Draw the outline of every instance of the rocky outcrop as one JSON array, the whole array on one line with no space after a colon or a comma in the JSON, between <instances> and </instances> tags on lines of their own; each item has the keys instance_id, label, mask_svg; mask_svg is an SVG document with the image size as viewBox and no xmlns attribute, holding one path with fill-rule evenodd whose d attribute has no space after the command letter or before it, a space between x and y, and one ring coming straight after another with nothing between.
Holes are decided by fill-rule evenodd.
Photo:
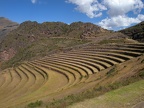
<instances>
[{"instance_id":1,"label":"rocky outcrop","mask_svg":"<svg viewBox=\"0 0 144 108\"><path fill-rule=\"evenodd\" d=\"M0 51L0 55L1 61L7 61L11 59L11 58L15 56L16 52L13 48L10 48L10 49L2 51L1 53Z\"/></svg>"}]
</instances>

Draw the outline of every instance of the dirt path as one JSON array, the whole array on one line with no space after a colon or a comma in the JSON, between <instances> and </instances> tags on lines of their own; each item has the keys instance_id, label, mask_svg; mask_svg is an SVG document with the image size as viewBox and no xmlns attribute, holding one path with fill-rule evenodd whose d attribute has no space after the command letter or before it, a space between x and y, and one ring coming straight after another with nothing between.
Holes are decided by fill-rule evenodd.
<instances>
[{"instance_id":1,"label":"dirt path","mask_svg":"<svg viewBox=\"0 0 144 108\"><path fill-rule=\"evenodd\" d=\"M144 108L144 101L142 102L141 102L137 104L133 107L131 108Z\"/></svg>"}]
</instances>

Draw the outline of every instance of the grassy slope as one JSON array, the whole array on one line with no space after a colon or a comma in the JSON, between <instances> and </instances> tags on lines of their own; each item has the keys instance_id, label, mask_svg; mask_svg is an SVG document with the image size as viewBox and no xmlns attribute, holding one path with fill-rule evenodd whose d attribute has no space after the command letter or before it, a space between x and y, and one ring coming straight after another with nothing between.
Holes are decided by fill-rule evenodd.
<instances>
[{"instance_id":1,"label":"grassy slope","mask_svg":"<svg viewBox=\"0 0 144 108\"><path fill-rule=\"evenodd\" d=\"M140 80L142 81L139 81L135 83L129 85L118 89L113 91L111 91L101 96L86 100L83 102L78 103L71 106L68 108L130 108L135 104L139 102L144 100L144 80Z\"/></svg>"}]
</instances>

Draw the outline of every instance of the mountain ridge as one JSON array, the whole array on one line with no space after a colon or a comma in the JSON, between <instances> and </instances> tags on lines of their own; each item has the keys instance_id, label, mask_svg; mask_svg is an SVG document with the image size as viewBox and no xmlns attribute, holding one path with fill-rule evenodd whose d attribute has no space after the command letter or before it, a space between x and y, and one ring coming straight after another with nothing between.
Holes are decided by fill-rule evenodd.
<instances>
[{"instance_id":1,"label":"mountain ridge","mask_svg":"<svg viewBox=\"0 0 144 108\"><path fill-rule=\"evenodd\" d=\"M19 24L8 19L3 17L0 17L0 42L1 44L1 40L11 31L17 28Z\"/></svg>"},{"instance_id":2,"label":"mountain ridge","mask_svg":"<svg viewBox=\"0 0 144 108\"><path fill-rule=\"evenodd\" d=\"M140 23L125 29L119 31L121 32L126 35L127 35L131 38L140 42L144 42L144 21Z\"/></svg>"}]
</instances>

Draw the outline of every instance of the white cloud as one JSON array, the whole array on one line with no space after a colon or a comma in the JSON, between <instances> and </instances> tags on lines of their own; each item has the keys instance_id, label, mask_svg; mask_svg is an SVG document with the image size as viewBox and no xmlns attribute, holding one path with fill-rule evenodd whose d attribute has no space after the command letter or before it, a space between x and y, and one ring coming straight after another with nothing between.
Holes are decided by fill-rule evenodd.
<instances>
[{"instance_id":1,"label":"white cloud","mask_svg":"<svg viewBox=\"0 0 144 108\"><path fill-rule=\"evenodd\" d=\"M119 15L119 16L108 18L104 19L100 22L97 24L99 25L106 29L111 29L119 27L119 28L124 27L131 26L129 25L137 23L141 22L140 18L144 17L144 15L140 16L136 18L128 17L124 15L123 16Z\"/></svg>"},{"instance_id":2,"label":"white cloud","mask_svg":"<svg viewBox=\"0 0 144 108\"><path fill-rule=\"evenodd\" d=\"M144 15L140 14L139 15L140 11L144 8L144 5L142 1L140 0L104 0L104 3L105 5L108 9L108 13L109 17L105 19L104 19L100 22L98 24L103 27L107 29L121 28L129 26L133 24L140 23L138 22L144 21ZM129 17L127 13L130 13L128 12L133 12L135 15L136 16L136 14L138 14L137 17L131 17L133 16Z\"/></svg>"},{"instance_id":3,"label":"white cloud","mask_svg":"<svg viewBox=\"0 0 144 108\"><path fill-rule=\"evenodd\" d=\"M135 13L139 13L144 6L142 1L140 0L105 0L103 1L105 5L108 9L108 13L111 17L121 15L123 15L131 11L133 11Z\"/></svg>"},{"instance_id":4,"label":"white cloud","mask_svg":"<svg viewBox=\"0 0 144 108\"><path fill-rule=\"evenodd\" d=\"M76 9L81 12L85 14L89 17L92 18L96 17L100 17L102 14L102 12L100 11L107 10L107 9L104 5L100 3L96 0L68 0L69 3L73 3L73 4L77 5Z\"/></svg>"},{"instance_id":5,"label":"white cloud","mask_svg":"<svg viewBox=\"0 0 144 108\"><path fill-rule=\"evenodd\" d=\"M31 1L34 5L37 1L38 0L31 0Z\"/></svg>"},{"instance_id":6,"label":"white cloud","mask_svg":"<svg viewBox=\"0 0 144 108\"><path fill-rule=\"evenodd\" d=\"M108 17L104 19L100 22L98 24L103 27L107 29L121 28L129 26L133 24L140 23L138 22L144 21L144 16L143 14L139 14L144 7L144 5L142 1L140 0L127 0L129 1L121 0L122 1L118 0L104 0L104 4L108 7L108 11L109 17ZM128 12L132 12L133 11L135 15L136 16L136 14L138 14L137 17L133 17L131 16L130 18L127 14Z\"/></svg>"},{"instance_id":7,"label":"white cloud","mask_svg":"<svg viewBox=\"0 0 144 108\"><path fill-rule=\"evenodd\" d=\"M88 17L92 18L99 17L103 15L104 15L103 11L107 11L107 18L101 20L98 24L103 27L107 29L121 28L129 26L132 24L138 23L142 21L144 21L144 15L139 13L142 11L140 10L144 9L144 2L143 4L142 0L101 0L101 2L100 2L97 0L67 0L68 2L76 5L77 6L76 9L81 12L87 15ZM130 16L129 16L128 12L134 12L130 14L132 15Z\"/></svg>"},{"instance_id":8,"label":"white cloud","mask_svg":"<svg viewBox=\"0 0 144 108\"><path fill-rule=\"evenodd\" d=\"M137 18L138 19L141 21L144 21L144 15L143 14L139 14Z\"/></svg>"},{"instance_id":9,"label":"white cloud","mask_svg":"<svg viewBox=\"0 0 144 108\"><path fill-rule=\"evenodd\" d=\"M85 14L89 17L92 18L101 16L99 14L101 13L102 16L102 11L107 10L108 10L108 13L111 17L119 15L123 15L131 11L133 11L135 13L139 13L142 9L144 6L143 2L140 0L101 0L101 3L96 0L66 0L70 3L72 3L76 5L77 6L76 9L81 12Z\"/></svg>"}]
</instances>

